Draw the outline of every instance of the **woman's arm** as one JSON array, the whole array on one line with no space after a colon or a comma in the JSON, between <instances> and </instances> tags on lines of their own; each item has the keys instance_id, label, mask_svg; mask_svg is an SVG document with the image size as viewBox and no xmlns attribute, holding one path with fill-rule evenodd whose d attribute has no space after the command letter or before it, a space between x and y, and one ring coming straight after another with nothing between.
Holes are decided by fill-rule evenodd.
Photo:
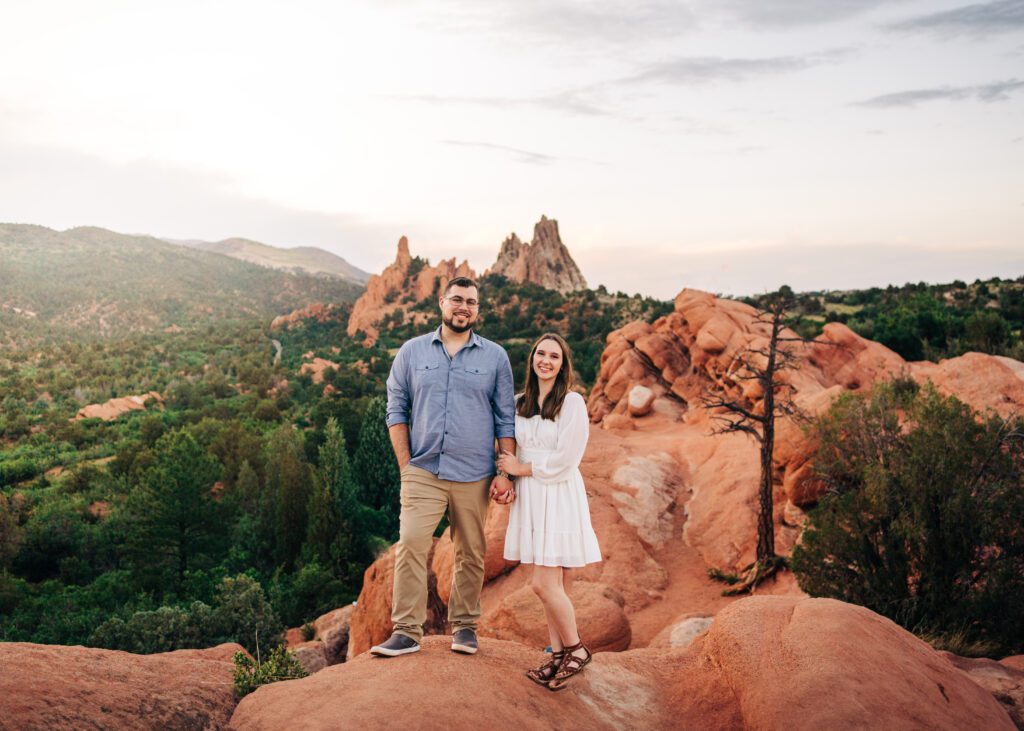
<instances>
[{"instance_id":1,"label":"woman's arm","mask_svg":"<svg viewBox=\"0 0 1024 731\"><path fill-rule=\"evenodd\" d=\"M530 470L528 474L543 481L559 481L567 479L573 470L577 469L583 457L589 436L589 418L584 399L577 393L571 392L566 395L559 417L556 449L541 459L536 460L529 465Z\"/></svg>"}]
</instances>

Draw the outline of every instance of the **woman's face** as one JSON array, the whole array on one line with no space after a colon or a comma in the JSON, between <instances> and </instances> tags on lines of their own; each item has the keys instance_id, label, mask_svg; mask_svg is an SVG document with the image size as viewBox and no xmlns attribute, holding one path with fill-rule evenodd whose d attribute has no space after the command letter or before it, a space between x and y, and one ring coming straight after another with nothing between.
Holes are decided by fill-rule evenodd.
<instances>
[{"instance_id":1,"label":"woman's face","mask_svg":"<svg viewBox=\"0 0 1024 731\"><path fill-rule=\"evenodd\" d=\"M563 365L563 353L561 347L555 340L545 339L538 344L534 352L532 367L540 382L553 382Z\"/></svg>"}]
</instances>

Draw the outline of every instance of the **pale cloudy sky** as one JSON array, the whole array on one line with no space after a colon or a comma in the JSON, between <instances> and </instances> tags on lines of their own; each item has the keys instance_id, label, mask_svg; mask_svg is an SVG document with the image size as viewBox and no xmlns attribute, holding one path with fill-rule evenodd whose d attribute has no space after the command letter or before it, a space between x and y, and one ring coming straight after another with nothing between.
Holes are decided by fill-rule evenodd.
<instances>
[{"instance_id":1,"label":"pale cloudy sky","mask_svg":"<svg viewBox=\"0 0 1024 731\"><path fill-rule=\"evenodd\" d=\"M318 245L376 272L393 258L397 237L408 234L414 254L466 258L480 271L492 262L502 239L513 230L528 240L541 213L559 219L563 238L591 284L671 298L684 285L729 293L755 293L787 283L801 290L1024 275L1024 0L966 3L955 0L698 0L667 2L570 2L559 0L312 2L103 2L0 1L0 221L37 223L56 228L89 225L175 238L247 237L277 245Z\"/></svg>"}]
</instances>

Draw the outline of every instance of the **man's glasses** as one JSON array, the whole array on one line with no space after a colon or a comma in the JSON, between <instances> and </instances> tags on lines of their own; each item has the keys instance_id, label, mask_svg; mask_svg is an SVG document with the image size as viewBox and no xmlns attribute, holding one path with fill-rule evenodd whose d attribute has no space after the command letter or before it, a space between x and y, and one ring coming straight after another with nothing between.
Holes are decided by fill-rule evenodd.
<instances>
[{"instance_id":1,"label":"man's glasses","mask_svg":"<svg viewBox=\"0 0 1024 731\"><path fill-rule=\"evenodd\" d=\"M475 309L479 307L479 302L474 299L466 299L457 295L455 296L449 296L445 298L457 307L467 306L471 309Z\"/></svg>"}]
</instances>

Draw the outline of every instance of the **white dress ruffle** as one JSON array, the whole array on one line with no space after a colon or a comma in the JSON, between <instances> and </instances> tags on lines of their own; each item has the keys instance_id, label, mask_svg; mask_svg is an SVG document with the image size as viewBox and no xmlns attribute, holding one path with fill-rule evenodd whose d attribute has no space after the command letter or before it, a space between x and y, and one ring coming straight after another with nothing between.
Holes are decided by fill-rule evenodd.
<instances>
[{"instance_id":1,"label":"white dress ruffle","mask_svg":"<svg viewBox=\"0 0 1024 731\"><path fill-rule=\"evenodd\" d=\"M553 567L578 567L601 561L602 557L591 521L588 501L579 467L589 436L589 420L584 399L578 393L570 392L566 397L559 415L554 421L544 419L539 415L530 418L516 417L517 455L520 461L532 463L533 476L516 478L516 498L511 506L503 553L505 559Z\"/></svg>"}]
</instances>

